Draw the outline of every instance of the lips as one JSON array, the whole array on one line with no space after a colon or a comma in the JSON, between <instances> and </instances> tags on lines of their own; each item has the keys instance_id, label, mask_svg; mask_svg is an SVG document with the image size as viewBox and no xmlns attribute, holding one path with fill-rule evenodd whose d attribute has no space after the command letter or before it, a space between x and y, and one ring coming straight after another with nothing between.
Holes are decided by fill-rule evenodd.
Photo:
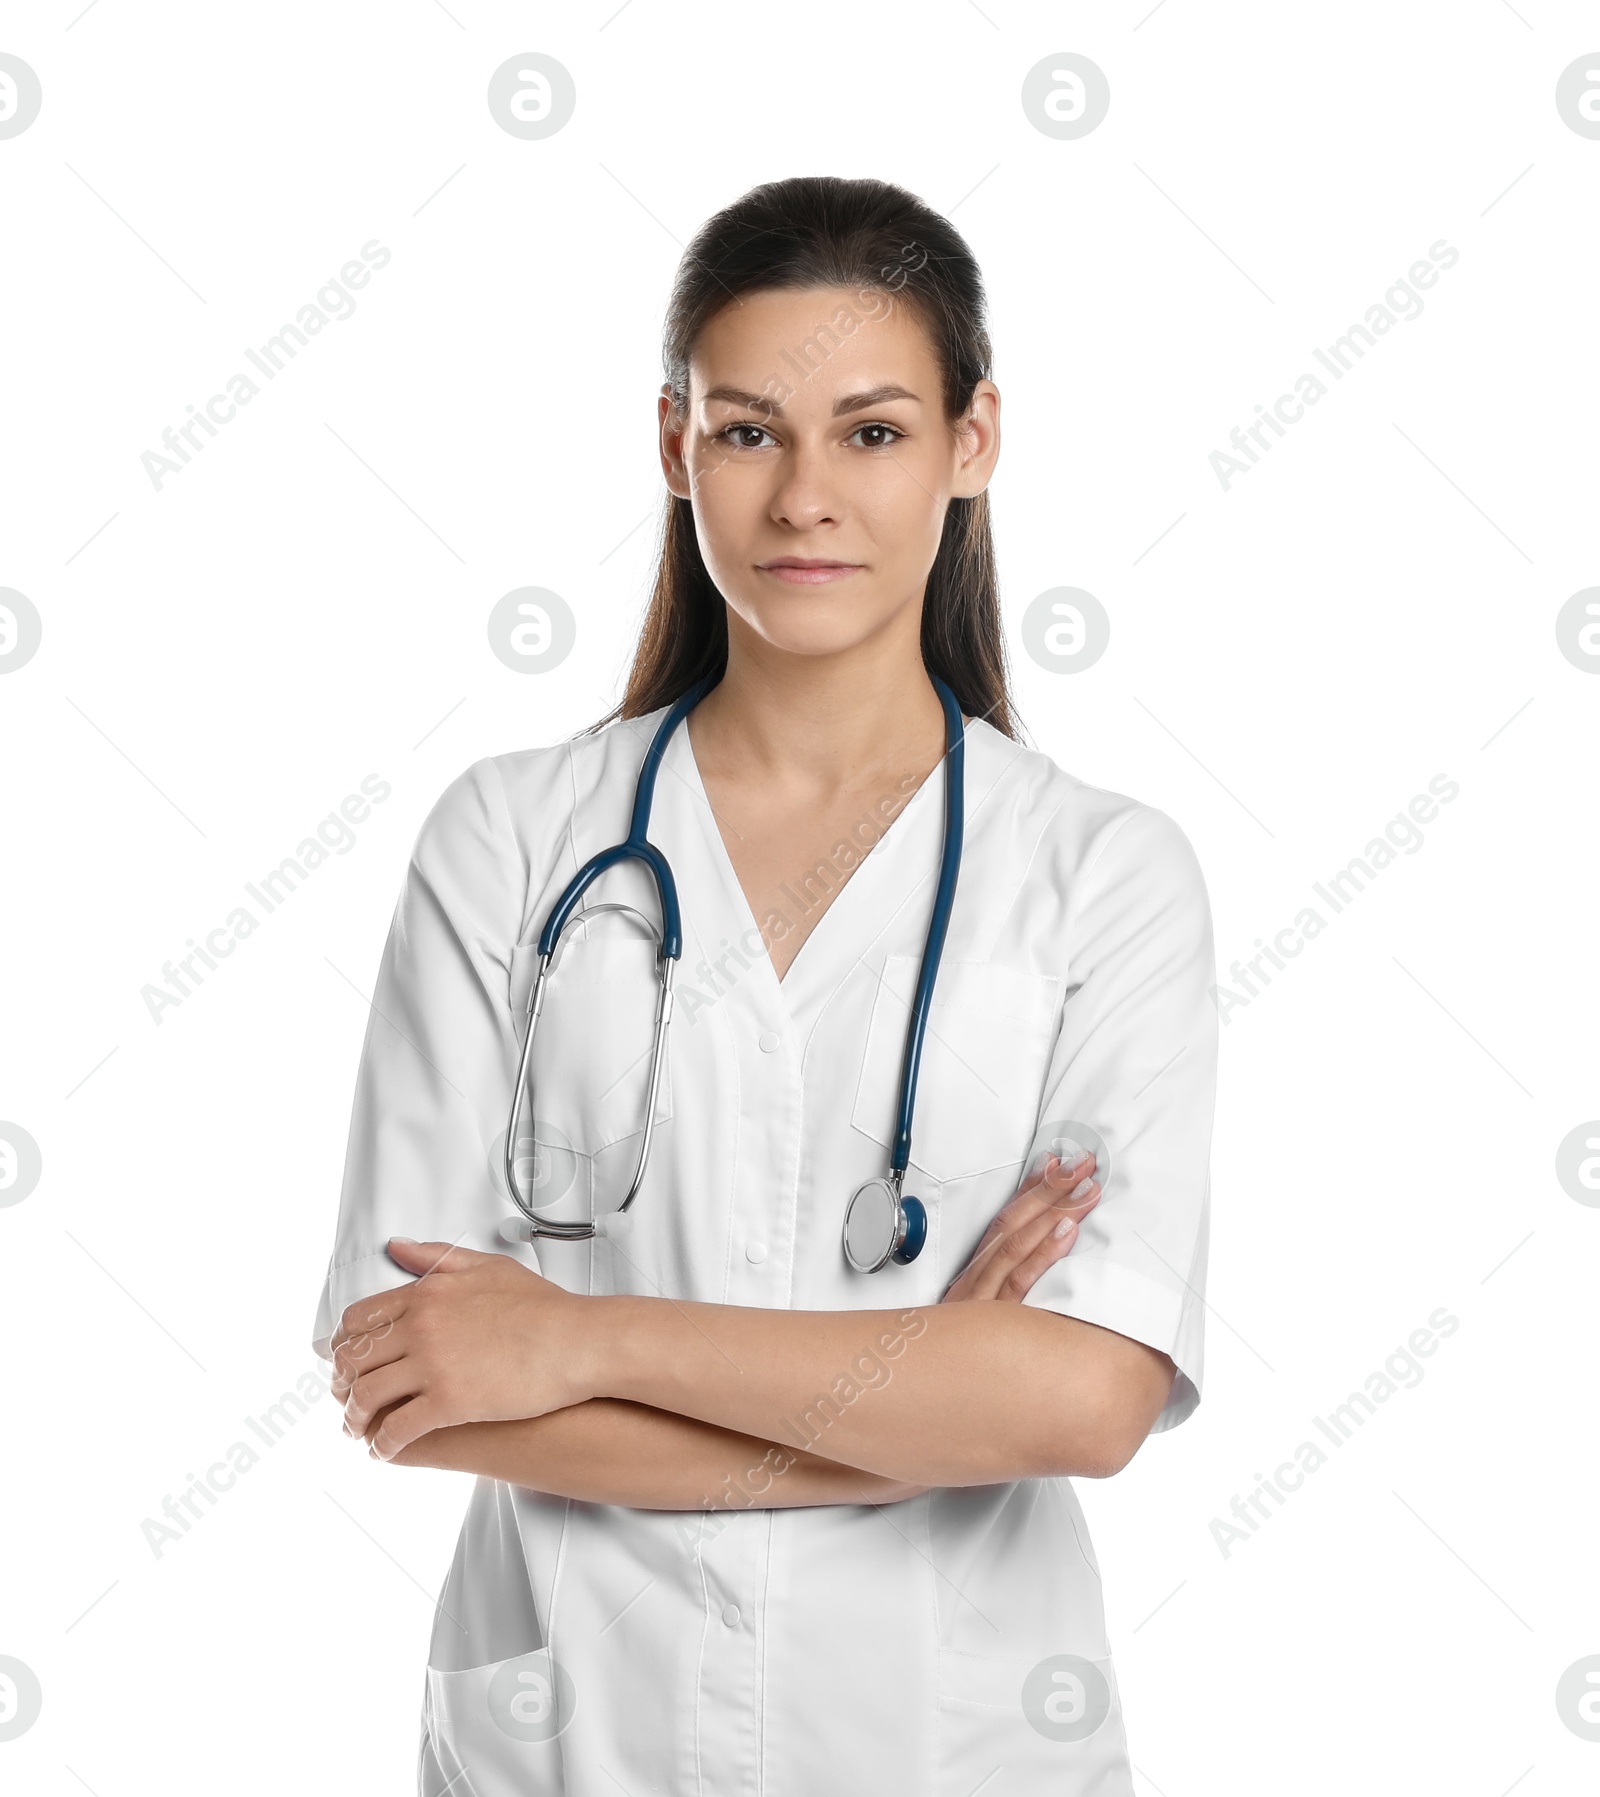
<instances>
[{"instance_id":1,"label":"lips","mask_svg":"<svg viewBox=\"0 0 1600 1797\"><path fill-rule=\"evenodd\" d=\"M788 583L795 584L822 584L841 579L859 571L858 565L823 559L784 557L760 566L763 570Z\"/></svg>"}]
</instances>

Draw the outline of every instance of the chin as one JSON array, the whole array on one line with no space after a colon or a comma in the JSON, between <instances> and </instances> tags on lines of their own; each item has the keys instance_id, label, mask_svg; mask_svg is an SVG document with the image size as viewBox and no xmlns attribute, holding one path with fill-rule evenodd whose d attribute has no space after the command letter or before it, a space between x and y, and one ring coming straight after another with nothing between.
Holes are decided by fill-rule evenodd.
<instances>
[{"instance_id":1,"label":"chin","mask_svg":"<svg viewBox=\"0 0 1600 1797\"><path fill-rule=\"evenodd\" d=\"M781 653L810 658L821 658L848 654L861 646L875 633L856 616L847 619L825 618L800 619L792 616L781 618L766 616L754 621L746 620L760 640L771 649Z\"/></svg>"},{"instance_id":2,"label":"chin","mask_svg":"<svg viewBox=\"0 0 1600 1797\"><path fill-rule=\"evenodd\" d=\"M744 629L774 651L802 656L822 657L846 654L864 644L889 623L893 613L870 605L865 594L828 593L798 588L790 595L774 596L765 592L756 600L731 607Z\"/></svg>"}]
</instances>

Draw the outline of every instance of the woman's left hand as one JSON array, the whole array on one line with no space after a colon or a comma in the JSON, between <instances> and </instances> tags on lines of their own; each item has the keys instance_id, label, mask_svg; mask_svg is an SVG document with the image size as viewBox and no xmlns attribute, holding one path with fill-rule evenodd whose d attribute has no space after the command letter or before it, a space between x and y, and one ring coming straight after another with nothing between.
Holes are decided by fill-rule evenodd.
<instances>
[{"instance_id":1,"label":"woman's left hand","mask_svg":"<svg viewBox=\"0 0 1600 1797\"><path fill-rule=\"evenodd\" d=\"M428 1432L458 1424L539 1416L589 1398L582 1371L581 1307L587 1302L504 1255L391 1237L387 1251L403 1269L423 1275L411 1284L349 1305L332 1340L334 1396L344 1398L346 1432L369 1439L372 1456L388 1461Z\"/></svg>"},{"instance_id":2,"label":"woman's left hand","mask_svg":"<svg viewBox=\"0 0 1600 1797\"><path fill-rule=\"evenodd\" d=\"M1100 1199L1101 1186L1092 1176L1097 1167L1093 1153L1083 1153L1073 1167L1064 1166L1056 1155L1049 1156L1040 1170L1027 1178L993 1220L965 1269L947 1289L941 1302L993 1299L1021 1302L1042 1273L1068 1253L1076 1242L1078 1224Z\"/></svg>"}]
</instances>

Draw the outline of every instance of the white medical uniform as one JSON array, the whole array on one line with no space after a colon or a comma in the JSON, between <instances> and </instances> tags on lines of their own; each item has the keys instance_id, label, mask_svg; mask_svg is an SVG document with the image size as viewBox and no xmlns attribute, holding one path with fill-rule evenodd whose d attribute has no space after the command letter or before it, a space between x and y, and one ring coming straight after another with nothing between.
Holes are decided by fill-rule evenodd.
<instances>
[{"instance_id":1,"label":"white medical uniform","mask_svg":"<svg viewBox=\"0 0 1600 1797\"><path fill-rule=\"evenodd\" d=\"M384 951L360 1065L335 1243L314 1332L319 1353L353 1301L410 1282L383 1248L392 1233L512 1254L568 1289L804 1310L935 1305L1030 1162L1083 1125L1105 1146L1111 1175L1074 1248L1036 1283L1025 1302L1113 1329L1171 1355L1179 1371L1156 1430L1174 1427L1199 1403L1217 1033L1211 920L1203 877L1187 838L1164 812L1082 782L978 720L966 730L966 845L924 1051L907 1190L927 1203L929 1238L919 1259L866 1278L847 1268L839 1235L849 1193L887 1170L905 1028L940 862L942 765L875 843L868 828L832 864L852 872L778 982L720 836L682 725L664 755L650 833L675 869L685 938L649 1170L625 1238L506 1248L500 1153L540 930L560 890L586 858L626 836L638 767L662 711L568 743L478 760L447 787L421 828ZM1068 1478L941 1489L897 1504L672 1513L581 1502L479 1478L440 1599L426 1674L418 1777L422 1796L814 1797L828 1789L884 1797L1130 1797L1133 1789L1095 1556ZM654 948L616 915L571 926L535 1041L533 1083L542 1142L537 1175L549 1217L587 1217L619 1203L638 1153L654 995ZM871 1403L893 1363L864 1335L863 1358L818 1387L834 1408ZM649 876L631 866L602 875L585 905L621 900L658 916ZM837 874L824 868L790 882L791 919ZM788 1437L795 1448L828 1424L826 1403Z\"/></svg>"}]
</instances>

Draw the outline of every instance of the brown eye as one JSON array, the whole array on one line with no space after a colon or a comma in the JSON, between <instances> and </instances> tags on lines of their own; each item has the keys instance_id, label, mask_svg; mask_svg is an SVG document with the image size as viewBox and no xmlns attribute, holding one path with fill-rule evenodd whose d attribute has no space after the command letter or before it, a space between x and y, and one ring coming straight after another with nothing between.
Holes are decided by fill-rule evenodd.
<instances>
[{"instance_id":1,"label":"brown eye","mask_svg":"<svg viewBox=\"0 0 1600 1797\"><path fill-rule=\"evenodd\" d=\"M858 436L864 432L888 433L887 439L863 444L862 447L869 449L885 449L902 439L907 434L890 425L883 423L870 423L857 427L852 436Z\"/></svg>"},{"instance_id":2,"label":"brown eye","mask_svg":"<svg viewBox=\"0 0 1600 1797\"><path fill-rule=\"evenodd\" d=\"M740 421L726 427L717 435L722 439L730 442L734 448L753 449L761 447L759 443L751 442L735 436L734 433L752 433L758 437L772 435L764 427L748 421Z\"/></svg>"}]
</instances>

